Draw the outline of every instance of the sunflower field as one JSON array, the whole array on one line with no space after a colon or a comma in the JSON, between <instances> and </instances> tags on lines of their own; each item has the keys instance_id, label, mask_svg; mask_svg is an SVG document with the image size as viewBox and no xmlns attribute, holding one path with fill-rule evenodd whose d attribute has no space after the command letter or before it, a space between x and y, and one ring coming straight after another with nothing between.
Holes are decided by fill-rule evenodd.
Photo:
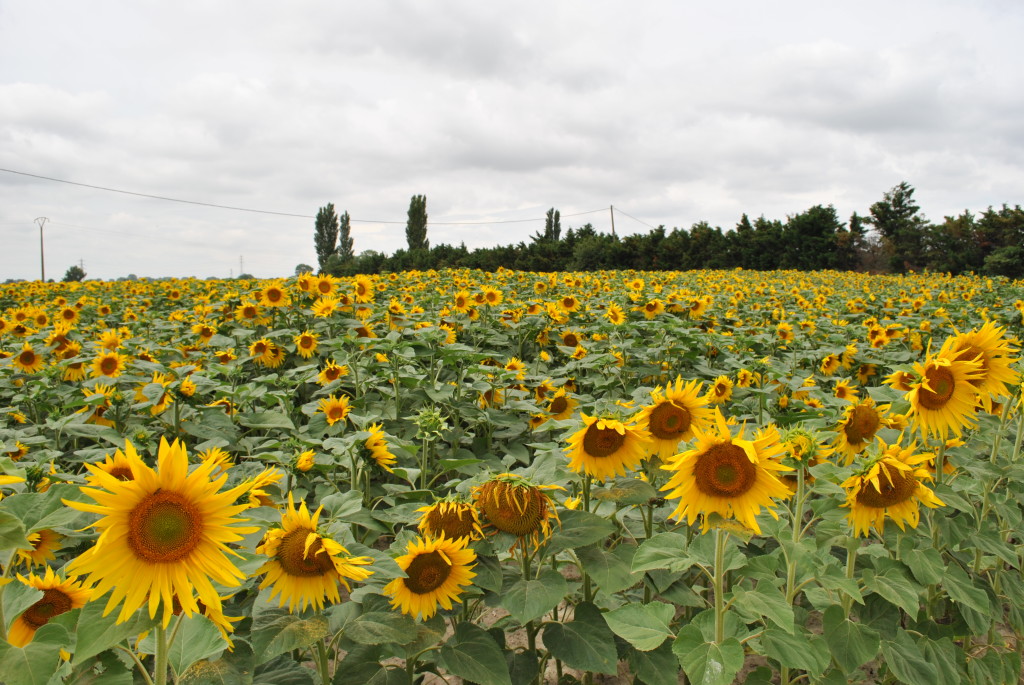
<instances>
[{"instance_id":1,"label":"sunflower field","mask_svg":"<svg viewBox=\"0 0 1024 685\"><path fill-rule=\"evenodd\" d=\"M307 274L283 280L182 280L6 284L0 288L0 678L7 685L235 684L592 683L699 684L1020 683L1024 610L1024 428L1020 352L1024 283L967 276L727 271L542 273L447 270L339 278Z\"/></svg>"}]
</instances>

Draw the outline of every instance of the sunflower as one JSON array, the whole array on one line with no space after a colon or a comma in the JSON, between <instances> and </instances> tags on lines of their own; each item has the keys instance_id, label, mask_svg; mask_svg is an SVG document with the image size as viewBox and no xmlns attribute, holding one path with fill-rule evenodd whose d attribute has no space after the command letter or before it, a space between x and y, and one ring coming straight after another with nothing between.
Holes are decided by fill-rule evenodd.
<instances>
[{"instance_id":1,"label":"sunflower","mask_svg":"<svg viewBox=\"0 0 1024 685\"><path fill-rule=\"evenodd\" d=\"M282 307L290 304L290 296L282 286L276 283L272 283L263 288L260 292L259 296L260 304L267 307Z\"/></svg>"},{"instance_id":2,"label":"sunflower","mask_svg":"<svg viewBox=\"0 0 1024 685\"><path fill-rule=\"evenodd\" d=\"M560 344L566 347L571 347L575 349L581 342L585 340L585 336L580 331L569 329L562 332Z\"/></svg>"},{"instance_id":3,"label":"sunflower","mask_svg":"<svg viewBox=\"0 0 1024 685\"><path fill-rule=\"evenodd\" d=\"M177 440L172 444L161 438L155 471L144 463L127 440L125 454L134 478L124 481L93 465L85 465L101 488L81 487L82 492L98 503L92 504L63 500L66 506L103 516L93 526L101 531L97 542L68 565L69 574L88 575L87 585L94 585L97 598L112 590L103 615L109 614L117 604L123 603L117 622L122 623L147 602L151 618L163 604L163 624L166 628L173 613L175 596L187 616L199 611L192 591L207 605L221 606L211 579L225 586L238 586L245 576L226 556L233 553L226 545L259 528L236 526L244 520L235 517L245 506L233 504L251 486L247 481L232 489L221 491L227 477L225 473L211 481L212 463L203 463L190 470L185 446Z\"/></svg>"},{"instance_id":4,"label":"sunflower","mask_svg":"<svg viewBox=\"0 0 1024 685\"><path fill-rule=\"evenodd\" d=\"M355 299L357 303L367 303L372 301L375 293L375 287L372 279L365 275L355 276L353 283Z\"/></svg>"},{"instance_id":5,"label":"sunflower","mask_svg":"<svg viewBox=\"0 0 1024 685\"><path fill-rule=\"evenodd\" d=\"M307 472L311 470L315 464L316 451L312 450L306 450L298 455L295 460L295 468L301 472Z\"/></svg>"},{"instance_id":6,"label":"sunflower","mask_svg":"<svg viewBox=\"0 0 1024 685\"><path fill-rule=\"evenodd\" d=\"M568 419L571 415L579 402L570 396L564 387L561 387L556 390L547 404L545 419L561 420Z\"/></svg>"},{"instance_id":7,"label":"sunflower","mask_svg":"<svg viewBox=\"0 0 1024 685\"><path fill-rule=\"evenodd\" d=\"M887 515L904 531L906 522L916 528L919 521L919 505L923 504L930 508L944 505L922 481L932 478L925 464L934 456L930 454L915 454L916 442L905 449L898 444L888 445L879 439L879 454L860 472L850 477L842 485L847 492L847 499L843 506L851 509L848 518L853 526L855 535L867 536L872 525L880 534L884 531L884 522Z\"/></svg>"},{"instance_id":8,"label":"sunflower","mask_svg":"<svg viewBox=\"0 0 1024 685\"><path fill-rule=\"evenodd\" d=\"M627 320L627 316L621 307L617 304L614 303L608 306L605 316L610 323L617 326L622 325Z\"/></svg>"},{"instance_id":9,"label":"sunflower","mask_svg":"<svg viewBox=\"0 0 1024 685\"><path fill-rule=\"evenodd\" d=\"M407 554L398 557L395 562L406 574L406 578L395 578L382 589L383 594L391 597L391 606L415 618L429 619L436 613L439 605L449 611L452 607L452 601L460 602L464 586L470 585L475 574L472 569L476 561L476 552L467 547L467 538L457 541L445 538L418 537L408 543Z\"/></svg>"},{"instance_id":10,"label":"sunflower","mask_svg":"<svg viewBox=\"0 0 1024 685\"><path fill-rule=\"evenodd\" d=\"M837 380L833 393L836 398L849 401L856 401L858 394L858 390L851 386L849 379L842 379L838 381Z\"/></svg>"},{"instance_id":11,"label":"sunflower","mask_svg":"<svg viewBox=\"0 0 1024 685\"><path fill-rule=\"evenodd\" d=\"M385 435L382 428L382 424L379 423L371 425L368 429L369 435L365 441L364 446L368 453L368 458L389 473L393 473L391 466L397 462L397 458L389 450Z\"/></svg>"},{"instance_id":12,"label":"sunflower","mask_svg":"<svg viewBox=\"0 0 1024 685\"><path fill-rule=\"evenodd\" d=\"M92 376L95 377L103 376L113 378L119 377L126 367L126 357L114 351L108 351L99 354L92 362Z\"/></svg>"},{"instance_id":13,"label":"sunflower","mask_svg":"<svg viewBox=\"0 0 1024 685\"><path fill-rule=\"evenodd\" d=\"M434 538L446 538L457 541L467 538L472 541L481 539L483 535L480 518L477 509L469 502L449 498L441 500L415 510L422 513L418 524L418 528L423 536Z\"/></svg>"},{"instance_id":14,"label":"sunflower","mask_svg":"<svg viewBox=\"0 0 1024 685\"><path fill-rule=\"evenodd\" d=\"M173 396L165 390L173 380L170 376L158 372L154 372L151 382L141 384L137 387L134 399L136 403L144 403L150 405L149 410L152 416L156 416L165 411L170 404L173 403ZM153 400L144 393L144 390L151 385L160 385L163 389L157 400Z\"/></svg>"},{"instance_id":15,"label":"sunflower","mask_svg":"<svg viewBox=\"0 0 1024 685\"><path fill-rule=\"evenodd\" d=\"M672 472L670 479L660 490L669 491L665 499L679 499L679 503L670 516L693 525L699 515L704 515L704 531L708 526L707 514L716 513L725 518L734 518L759 535L760 530L755 517L765 507L774 518L773 498L787 498L790 491L775 473L791 470L777 461L786 449L775 426L770 426L750 440L744 439L742 427L738 436L733 436L724 416L716 408L714 424L708 430L695 429L696 442L693 448L674 457L662 469Z\"/></svg>"},{"instance_id":16,"label":"sunflower","mask_svg":"<svg viewBox=\"0 0 1024 685\"><path fill-rule=\"evenodd\" d=\"M312 278L309 282L309 290L316 295L320 297L329 296L334 294L340 281L337 277L327 274L322 274Z\"/></svg>"},{"instance_id":17,"label":"sunflower","mask_svg":"<svg viewBox=\"0 0 1024 685\"><path fill-rule=\"evenodd\" d=\"M85 422L105 426L113 426L115 422L105 417L106 412L111 408L113 399L117 398L116 387L98 383L91 388L82 388L82 391L87 401L95 397L102 396L103 400L96 400L89 402L89 406L84 407L75 413L84 413L91 412Z\"/></svg>"},{"instance_id":18,"label":"sunflower","mask_svg":"<svg viewBox=\"0 0 1024 685\"><path fill-rule=\"evenodd\" d=\"M712 385L708 390L705 396L708 403L715 404L722 404L726 402L731 398L734 385L732 380L724 375L717 377Z\"/></svg>"},{"instance_id":19,"label":"sunflower","mask_svg":"<svg viewBox=\"0 0 1024 685\"><path fill-rule=\"evenodd\" d=\"M513 547L525 540L531 541L535 549L552 535L551 520L559 520L552 501L544 491L550 489L563 489L559 486L536 485L523 477L508 473L499 474L472 490L474 504L483 516L485 523L495 532L503 532L519 538Z\"/></svg>"},{"instance_id":20,"label":"sunflower","mask_svg":"<svg viewBox=\"0 0 1024 685\"><path fill-rule=\"evenodd\" d=\"M340 302L337 297L329 296L325 296L317 299L311 308L314 316L318 318L326 318L332 315L340 307Z\"/></svg>"},{"instance_id":21,"label":"sunflower","mask_svg":"<svg viewBox=\"0 0 1024 685\"><path fill-rule=\"evenodd\" d=\"M32 549L17 549L17 557L20 562L31 568L37 565L47 565L51 561L57 560L55 552L61 547L64 536L49 528L45 528L27 534L27 541L32 545Z\"/></svg>"},{"instance_id":22,"label":"sunflower","mask_svg":"<svg viewBox=\"0 0 1024 685\"><path fill-rule=\"evenodd\" d=\"M9 643L16 647L23 647L31 642L36 631L54 617L68 611L82 607L90 599L92 591L84 587L72 576L65 580L61 580L48 565L42 577L32 574L27 577L18 574L17 579L25 585L43 591L43 596L22 613L11 623L7 638Z\"/></svg>"},{"instance_id":23,"label":"sunflower","mask_svg":"<svg viewBox=\"0 0 1024 685\"><path fill-rule=\"evenodd\" d=\"M651 443L648 447L648 452L664 460L674 455L680 442L692 438L694 428L705 428L712 416L712 411L707 408L707 399L700 397L701 381L693 380L684 385L681 377L677 377L674 384L670 382L666 388L656 387L651 393L652 404L643 407L637 417L637 425L651 433Z\"/></svg>"},{"instance_id":24,"label":"sunflower","mask_svg":"<svg viewBox=\"0 0 1024 685\"><path fill-rule=\"evenodd\" d=\"M903 396L910 402L913 427L927 437L932 434L945 439L950 431L960 437L964 427L973 427L977 390L974 382L980 380L984 373L977 359L961 359L954 347L956 339L952 337L947 339L937 354L928 356L923 363L915 363L913 368L919 379L910 383L911 389Z\"/></svg>"},{"instance_id":25,"label":"sunflower","mask_svg":"<svg viewBox=\"0 0 1024 685\"><path fill-rule=\"evenodd\" d=\"M981 377L971 381L976 388L983 406L989 411L994 399L1011 395L1008 386L1017 385L1021 375L1010 367L1018 360L1013 357L1018 351L1009 340L1005 338L1006 329L997 326L990 320L979 329L957 334L952 345L952 352L958 360L974 360L980 364Z\"/></svg>"},{"instance_id":26,"label":"sunflower","mask_svg":"<svg viewBox=\"0 0 1024 685\"><path fill-rule=\"evenodd\" d=\"M272 585L271 600L280 595L280 607L287 602L289 613L298 605L302 611L311 605L321 611L324 607L326 599L334 603L340 602L339 584L350 590L349 580L363 581L374 572L364 567L372 563L372 557L352 557L342 545L318 532L318 521L322 507L311 515L303 501L297 510L290 492L287 507L282 513L281 527L268 530L257 551L271 558L257 570L257 574L267 574L260 584L260 590Z\"/></svg>"},{"instance_id":27,"label":"sunflower","mask_svg":"<svg viewBox=\"0 0 1024 685\"><path fill-rule=\"evenodd\" d=\"M347 396L336 397L333 393L327 398L321 399L318 403L318 410L325 415L328 425L333 425L338 422L345 420L349 413L351 408Z\"/></svg>"},{"instance_id":28,"label":"sunflower","mask_svg":"<svg viewBox=\"0 0 1024 685\"><path fill-rule=\"evenodd\" d=\"M868 397L848 405L844 410L843 416L836 428L837 435L831 446L837 451L845 456L845 465L851 464L855 456L863 451L873 440L877 431L887 426L885 415L889 405L876 407L872 398Z\"/></svg>"},{"instance_id":29,"label":"sunflower","mask_svg":"<svg viewBox=\"0 0 1024 685\"><path fill-rule=\"evenodd\" d=\"M13 357L13 365L24 373L35 373L39 371L43 368L43 358L30 344L25 343L21 351Z\"/></svg>"},{"instance_id":30,"label":"sunflower","mask_svg":"<svg viewBox=\"0 0 1024 685\"><path fill-rule=\"evenodd\" d=\"M571 436L565 449L570 460L569 468L578 473L583 472L598 479L607 480L637 468L645 457L651 440L651 434L646 430L632 423L626 424L614 419L593 417L580 413L585 426Z\"/></svg>"},{"instance_id":31,"label":"sunflower","mask_svg":"<svg viewBox=\"0 0 1024 685\"><path fill-rule=\"evenodd\" d=\"M294 338L297 353L305 359L309 358L315 353L319 343L317 335L308 329L303 332Z\"/></svg>"},{"instance_id":32,"label":"sunflower","mask_svg":"<svg viewBox=\"0 0 1024 685\"><path fill-rule=\"evenodd\" d=\"M337 364L334 360L329 360L322 370L317 374L317 381L320 385L325 386L332 382L349 373L349 367Z\"/></svg>"}]
</instances>

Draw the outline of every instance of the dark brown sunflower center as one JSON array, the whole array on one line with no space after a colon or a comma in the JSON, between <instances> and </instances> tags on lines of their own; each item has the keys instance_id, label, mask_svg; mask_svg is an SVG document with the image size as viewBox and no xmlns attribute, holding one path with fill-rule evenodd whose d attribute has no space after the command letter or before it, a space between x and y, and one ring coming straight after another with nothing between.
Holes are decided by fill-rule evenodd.
<instances>
[{"instance_id":1,"label":"dark brown sunflower center","mask_svg":"<svg viewBox=\"0 0 1024 685\"><path fill-rule=\"evenodd\" d=\"M579 342L578 336L574 334L570 333L563 336L563 342L564 346L571 347L576 347Z\"/></svg>"},{"instance_id":2,"label":"dark brown sunflower center","mask_svg":"<svg viewBox=\"0 0 1024 685\"><path fill-rule=\"evenodd\" d=\"M869 406L857 405L853 409L843 429L848 442L853 445L863 444L871 440L880 425L880 419L876 411Z\"/></svg>"},{"instance_id":3,"label":"dark brown sunflower center","mask_svg":"<svg viewBox=\"0 0 1024 685\"><path fill-rule=\"evenodd\" d=\"M883 472L878 475L879 489L871 482L866 482L856 496L858 504L874 508L884 508L894 506L911 498L916 489L917 481L912 475L908 475L896 468L883 464L882 468Z\"/></svg>"},{"instance_id":4,"label":"dark brown sunflower center","mask_svg":"<svg viewBox=\"0 0 1024 685\"><path fill-rule=\"evenodd\" d=\"M418 594L427 594L441 586L450 575L452 566L440 553L435 551L423 554L418 554L412 561L406 571L408 577L403 579L406 586L411 592Z\"/></svg>"},{"instance_id":5,"label":"dark brown sunflower center","mask_svg":"<svg viewBox=\"0 0 1024 685\"><path fill-rule=\"evenodd\" d=\"M467 507L460 508L452 506L439 506L428 512L426 519L427 527L436 537L442 536L455 540L472 535L474 531L474 520L471 510Z\"/></svg>"},{"instance_id":6,"label":"dark brown sunflower center","mask_svg":"<svg viewBox=\"0 0 1024 685\"><path fill-rule=\"evenodd\" d=\"M72 598L59 589L51 588L43 591L45 595L22 614L21 619L36 629L46 624L51 618L68 611L72 608Z\"/></svg>"},{"instance_id":7,"label":"dark brown sunflower center","mask_svg":"<svg viewBox=\"0 0 1024 685\"><path fill-rule=\"evenodd\" d=\"M931 410L940 410L949 402L953 394L955 386L955 380L951 371L946 367L933 367L926 370L925 377L928 387L921 386L918 395L918 402L925 408Z\"/></svg>"},{"instance_id":8,"label":"dark brown sunflower center","mask_svg":"<svg viewBox=\"0 0 1024 685\"><path fill-rule=\"evenodd\" d=\"M497 530L521 537L525 537L539 531L547 516L546 498L541 491L534 487L520 486L499 481L492 481L483 486L479 499L480 508L489 521Z\"/></svg>"},{"instance_id":9,"label":"dark brown sunflower center","mask_svg":"<svg viewBox=\"0 0 1024 685\"><path fill-rule=\"evenodd\" d=\"M126 466L114 466L108 470L109 475L122 481L130 481L134 480L134 475L130 467Z\"/></svg>"},{"instance_id":10,"label":"dark brown sunflower center","mask_svg":"<svg viewBox=\"0 0 1024 685\"><path fill-rule=\"evenodd\" d=\"M300 347L306 349L311 348L314 344L314 339L310 336L301 336L300 339Z\"/></svg>"},{"instance_id":11,"label":"dark brown sunflower center","mask_svg":"<svg viewBox=\"0 0 1024 685\"><path fill-rule=\"evenodd\" d=\"M589 456L601 458L615 454L623 445L625 441L625 435L611 428L598 428L596 423L588 427L583 439L583 449Z\"/></svg>"},{"instance_id":12,"label":"dark brown sunflower center","mask_svg":"<svg viewBox=\"0 0 1024 685\"><path fill-rule=\"evenodd\" d=\"M648 421L650 432L657 438L664 440L677 440L689 430L692 418L690 413L685 407L681 407L670 401L659 403L651 412Z\"/></svg>"},{"instance_id":13,"label":"dark brown sunflower center","mask_svg":"<svg viewBox=\"0 0 1024 685\"><path fill-rule=\"evenodd\" d=\"M553 399L549 406L549 413L557 415L567 410L568 406L568 402L567 398L563 396L560 396Z\"/></svg>"},{"instance_id":14,"label":"dark brown sunflower center","mask_svg":"<svg viewBox=\"0 0 1024 685\"><path fill-rule=\"evenodd\" d=\"M315 532L308 528L298 528L286 534L282 539L275 558L287 574L291 576L308 577L322 576L334 571L334 566L328 553L323 548L319 535L306 551L306 540L309 534Z\"/></svg>"},{"instance_id":15,"label":"dark brown sunflower center","mask_svg":"<svg viewBox=\"0 0 1024 685\"><path fill-rule=\"evenodd\" d=\"M108 375L115 372L118 366L118 360L114 357L106 357L101 360L100 367L101 372L105 375Z\"/></svg>"},{"instance_id":16,"label":"dark brown sunflower center","mask_svg":"<svg viewBox=\"0 0 1024 685\"><path fill-rule=\"evenodd\" d=\"M697 488L706 495L718 497L732 498L741 496L752 488L756 480L757 470L741 447L728 443L723 443L711 447L698 457L694 472Z\"/></svg>"},{"instance_id":17,"label":"dark brown sunflower center","mask_svg":"<svg viewBox=\"0 0 1024 685\"><path fill-rule=\"evenodd\" d=\"M203 522L201 513L193 503L178 493L158 491L147 496L129 512L128 544L137 557L151 563L174 562L187 556L198 546L203 534Z\"/></svg>"},{"instance_id":18,"label":"dark brown sunflower center","mask_svg":"<svg viewBox=\"0 0 1024 685\"><path fill-rule=\"evenodd\" d=\"M31 350L25 350L19 354L19 360L23 366L31 366L35 364L36 358L36 354Z\"/></svg>"}]
</instances>

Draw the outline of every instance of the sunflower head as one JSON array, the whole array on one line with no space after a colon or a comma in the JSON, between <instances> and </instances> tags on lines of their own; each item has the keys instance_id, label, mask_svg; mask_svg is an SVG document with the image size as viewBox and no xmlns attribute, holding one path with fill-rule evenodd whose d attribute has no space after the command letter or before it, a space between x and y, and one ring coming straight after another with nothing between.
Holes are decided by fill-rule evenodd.
<instances>
[{"instance_id":1,"label":"sunflower head","mask_svg":"<svg viewBox=\"0 0 1024 685\"><path fill-rule=\"evenodd\" d=\"M19 574L16 578L23 584L43 592L43 597L35 602L12 622L8 635L8 640L14 647L23 647L32 641L36 631L54 617L71 610L82 607L91 598L92 590L82 586L73 575L62 581L48 565L43 576L38 576L33 573L26 577Z\"/></svg>"},{"instance_id":2,"label":"sunflower head","mask_svg":"<svg viewBox=\"0 0 1024 685\"><path fill-rule=\"evenodd\" d=\"M962 434L963 428L974 426L977 403L977 387L975 383L983 377L980 360L963 358L955 350L956 338L948 338L937 354L928 356L923 363L914 363L914 370L917 377L904 397L910 402L914 428L920 430L923 436L936 435L944 440L951 431L958 436Z\"/></svg>"},{"instance_id":3,"label":"sunflower head","mask_svg":"<svg viewBox=\"0 0 1024 685\"><path fill-rule=\"evenodd\" d=\"M368 460L377 466L389 473L393 473L392 466L397 463L397 457L390 451L386 437L381 423L371 424L368 429L369 435L366 439L363 446Z\"/></svg>"},{"instance_id":4,"label":"sunflower head","mask_svg":"<svg viewBox=\"0 0 1024 685\"><path fill-rule=\"evenodd\" d=\"M848 517L856 535L867 536L873 526L881 535L886 517L890 518L903 530L908 522L914 528L919 523L919 504L932 508L944 505L923 482L931 478L927 465L933 454L916 454L916 442L905 448L898 443L890 445L879 439L878 452L863 469L846 480L842 485L847 492L847 499L843 506L850 509Z\"/></svg>"},{"instance_id":5,"label":"sunflower head","mask_svg":"<svg viewBox=\"0 0 1024 685\"><path fill-rule=\"evenodd\" d=\"M646 430L632 423L624 423L616 419L593 417L580 413L585 426L568 438L568 445L565 449L570 460L569 467L578 473L582 472L599 479L606 480L638 468L645 457L651 440L651 434Z\"/></svg>"},{"instance_id":6,"label":"sunflower head","mask_svg":"<svg viewBox=\"0 0 1024 685\"><path fill-rule=\"evenodd\" d=\"M496 475L483 484L472 489L474 504L482 515L485 522L490 529L516 536L517 544L528 539L536 548L550 537L552 531L551 520L558 522L558 516L552 501L545 491L558 486L539 486L520 476L507 473Z\"/></svg>"},{"instance_id":7,"label":"sunflower head","mask_svg":"<svg viewBox=\"0 0 1024 685\"><path fill-rule=\"evenodd\" d=\"M461 595L476 575L472 570L476 560L476 552L467 547L468 538L453 540L445 538L418 537L408 543L406 554L398 557L395 561L407 577L393 579L383 590L384 594L391 597L391 606L416 618L429 619L436 613L439 605L449 611L452 607L452 601L461 602Z\"/></svg>"},{"instance_id":8,"label":"sunflower head","mask_svg":"<svg viewBox=\"0 0 1024 685\"><path fill-rule=\"evenodd\" d=\"M297 510L290 492L287 507L283 513L281 527L268 530L256 551L271 558L256 572L266 574L259 588L272 587L271 600L280 595L280 605L287 603L290 613L297 606L303 610L311 605L321 611L324 607L326 599L335 604L341 600L339 585L350 590L349 580L363 581L374 572L366 567L372 563L371 557L351 557L345 547L320 533L318 529L320 508L311 515L304 501Z\"/></svg>"},{"instance_id":9,"label":"sunflower head","mask_svg":"<svg viewBox=\"0 0 1024 685\"><path fill-rule=\"evenodd\" d=\"M711 419L712 412L707 406L707 398L700 395L701 387L700 381L694 380L684 384L681 377L677 377L674 384L670 383L664 388L658 386L651 393L652 404L643 407L637 417L637 425L650 433L651 441L647 451L665 461L675 453L680 442L691 439L694 434L694 429L705 427Z\"/></svg>"},{"instance_id":10,"label":"sunflower head","mask_svg":"<svg viewBox=\"0 0 1024 685\"><path fill-rule=\"evenodd\" d=\"M872 398L868 397L845 406L843 416L836 428L837 434L832 446L845 457L845 465L849 465L857 454L861 453L873 441L878 430L887 426L886 413L889 405L876 406Z\"/></svg>"},{"instance_id":11,"label":"sunflower head","mask_svg":"<svg viewBox=\"0 0 1024 685\"><path fill-rule=\"evenodd\" d=\"M451 498L447 498L416 510L422 513L418 526L422 535L434 538L444 537L456 541L466 538L472 541L481 539L483 535L479 514L476 508L469 502Z\"/></svg>"}]
</instances>

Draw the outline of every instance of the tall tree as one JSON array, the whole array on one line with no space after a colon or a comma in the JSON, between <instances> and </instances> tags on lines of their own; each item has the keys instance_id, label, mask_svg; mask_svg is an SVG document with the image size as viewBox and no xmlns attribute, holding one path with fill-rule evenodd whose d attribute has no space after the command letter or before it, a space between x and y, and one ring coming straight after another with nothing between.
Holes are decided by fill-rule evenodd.
<instances>
[{"instance_id":1,"label":"tall tree","mask_svg":"<svg viewBox=\"0 0 1024 685\"><path fill-rule=\"evenodd\" d=\"M900 272L920 267L923 258L925 233L928 222L920 212L920 208L913 200L914 187L904 181L884 194L882 200L871 205L869 223L875 227L883 240L890 254L890 267L893 271Z\"/></svg>"},{"instance_id":2,"label":"tall tree","mask_svg":"<svg viewBox=\"0 0 1024 685\"><path fill-rule=\"evenodd\" d=\"M409 251L429 249L429 242L427 238L427 222L426 199L425 195L414 195L411 199L408 214L406 233Z\"/></svg>"},{"instance_id":3,"label":"tall tree","mask_svg":"<svg viewBox=\"0 0 1024 685\"><path fill-rule=\"evenodd\" d=\"M337 249L337 253L344 262L351 261L354 257L354 241L351 235L349 212L345 211L340 217L339 236Z\"/></svg>"},{"instance_id":4,"label":"tall tree","mask_svg":"<svg viewBox=\"0 0 1024 685\"><path fill-rule=\"evenodd\" d=\"M545 231L544 237L547 241L556 242L560 239L560 212L551 207L546 214Z\"/></svg>"},{"instance_id":5,"label":"tall tree","mask_svg":"<svg viewBox=\"0 0 1024 685\"><path fill-rule=\"evenodd\" d=\"M316 216L314 239L320 273L326 272L328 258L335 252L338 237L339 221L333 203L329 203L325 206L320 208Z\"/></svg>"}]
</instances>

